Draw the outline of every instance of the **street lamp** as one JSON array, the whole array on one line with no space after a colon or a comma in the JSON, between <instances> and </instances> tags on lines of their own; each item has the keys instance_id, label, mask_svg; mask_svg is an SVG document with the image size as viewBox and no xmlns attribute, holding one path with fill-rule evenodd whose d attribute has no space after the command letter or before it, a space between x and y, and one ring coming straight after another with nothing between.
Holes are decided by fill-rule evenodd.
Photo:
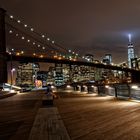
<instances>
[{"instance_id":1,"label":"street lamp","mask_svg":"<svg viewBox=\"0 0 140 140\"><path fill-rule=\"evenodd\" d=\"M12 68L11 71L11 89L12 91L13 79L13 74L15 70L15 68Z\"/></svg>"}]
</instances>

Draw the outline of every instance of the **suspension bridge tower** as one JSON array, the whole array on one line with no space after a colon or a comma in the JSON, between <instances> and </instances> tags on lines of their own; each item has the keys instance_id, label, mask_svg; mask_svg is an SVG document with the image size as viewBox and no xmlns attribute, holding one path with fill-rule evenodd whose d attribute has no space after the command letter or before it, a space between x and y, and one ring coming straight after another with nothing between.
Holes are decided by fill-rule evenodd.
<instances>
[{"instance_id":1,"label":"suspension bridge tower","mask_svg":"<svg viewBox=\"0 0 140 140\"><path fill-rule=\"evenodd\" d=\"M5 30L5 19L6 11L4 9L0 8L0 84L2 83L6 83L7 81L7 60L6 49L6 45Z\"/></svg>"}]
</instances>

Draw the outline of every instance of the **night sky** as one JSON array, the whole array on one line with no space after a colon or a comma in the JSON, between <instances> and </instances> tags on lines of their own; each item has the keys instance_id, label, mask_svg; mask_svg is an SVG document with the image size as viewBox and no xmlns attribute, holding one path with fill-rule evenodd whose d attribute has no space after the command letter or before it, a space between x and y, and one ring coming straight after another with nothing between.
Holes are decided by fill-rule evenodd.
<instances>
[{"instance_id":1,"label":"night sky","mask_svg":"<svg viewBox=\"0 0 140 140\"><path fill-rule=\"evenodd\" d=\"M127 60L127 49L128 39L127 37L128 33L132 33L132 39L138 56L140 56L140 4L140 0L10 0L0 0L0 6L5 9L11 14L23 20L28 24L34 27L38 31L43 33L47 33L57 42L58 42L67 48L78 52L83 55L87 53L93 54L96 59L102 59L106 53L111 53L113 57L113 61L116 63Z\"/></svg>"}]
</instances>

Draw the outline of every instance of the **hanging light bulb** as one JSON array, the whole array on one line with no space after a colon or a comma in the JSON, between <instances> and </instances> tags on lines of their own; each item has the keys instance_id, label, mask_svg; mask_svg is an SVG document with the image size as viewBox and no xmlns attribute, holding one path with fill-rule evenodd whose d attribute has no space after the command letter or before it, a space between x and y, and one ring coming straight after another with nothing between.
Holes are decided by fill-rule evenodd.
<instances>
[{"instance_id":1,"label":"hanging light bulb","mask_svg":"<svg viewBox=\"0 0 140 140\"><path fill-rule=\"evenodd\" d=\"M31 31L34 31L33 27L32 29L31 27Z\"/></svg>"},{"instance_id":2,"label":"hanging light bulb","mask_svg":"<svg viewBox=\"0 0 140 140\"><path fill-rule=\"evenodd\" d=\"M19 20L16 22L21 23L21 21Z\"/></svg>"},{"instance_id":3,"label":"hanging light bulb","mask_svg":"<svg viewBox=\"0 0 140 140\"><path fill-rule=\"evenodd\" d=\"M10 18L13 19L14 18L13 15L10 15Z\"/></svg>"},{"instance_id":4,"label":"hanging light bulb","mask_svg":"<svg viewBox=\"0 0 140 140\"><path fill-rule=\"evenodd\" d=\"M24 27L27 27L27 24L25 24Z\"/></svg>"},{"instance_id":5,"label":"hanging light bulb","mask_svg":"<svg viewBox=\"0 0 140 140\"><path fill-rule=\"evenodd\" d=\"M42 35L42 38L46 37L44 36L46 35Z\"/></svg>"},{"instance_id":6,"label":"hanging light bulb","mask_svg":"<svg viewBox=\"0 0 140 140\"><path fill-rule=\"evenodd\" d=\"M39 43L38 46L39 47L40 47Z\"/></svg>"},{"instance_id":7,"label":"hanging light bulb","mask_svg":"<svg viewBox=\"0 0 140 140\"><path fill-rule=\"evenodd\" d=\"M48 42L50 39L51 38L47 38Z\"/></svg>"},{"instance_id":8,"label":"hanging light bulb","mask_svg":"<svg viewBox=\"0 0 140 140\"><path fill-rule=\"evenodd\" d=\"M21 54L24 54L24 51L21 51Z\"/></svg>"},{"instance_id":9,"label":"hanging light bulb","mask_svg":"<svg viewBox=\"0 0 140 140\"><path fill-rule=\"evenodd\" d=\"M45 48L46 47L42 47L43 51Z\"/></svg>"},{"instance_id":10,"label":"hanging light bulb","mask_svg":"<svg viewBox=\"0 0 140 140\"><path fill-rule=\"evenodd\" d=\"M35 45L35 42L33 42L33 45Z\"/></svg>"},{"instance_id":11,"label":"hanging light bulb","mask_svg":"<svg viewBox=\"0 0 140 140\"><path fill-rule=\"evenodd\" d=\"M52 44L54 44L54 41L52 41Z\"/></svg>"},{"instance_id":12,"label":"hanging light bulb","mask_svg":"<svg viewBox=\"0 0 140 140\"><path fill-rule=\"evenodd\" d=\"M21 39L24 40L25 38L23 35Z\"/></svg>"},{"instance_id":13,"label":"hanging light bulb","mask_svg":"<svg viewBox=\"0 0 140 140\"><path fill-rule=\"evenodd\" d=\"M29 38L27 41L28 42L30 42Z\"/></svg>"},{"instance_id":14,"label":"hanging light bulb","mask_svg":"<svg viewBox=\"0 0 140 140\"><path fill-rule=\"evenodd\" d=\"M8 32L11 34L14 32L11 30Z\"/></svg>"},{"instance_id":15,"label":"hanging light bulb","mask_svg":"<svg viewBox=\"0 0 140 140\"><path fill-rule=\"evenodd\" d=\"M19 34L16 34L16 36L19 36Z\"/></svg>"}]
</instances>

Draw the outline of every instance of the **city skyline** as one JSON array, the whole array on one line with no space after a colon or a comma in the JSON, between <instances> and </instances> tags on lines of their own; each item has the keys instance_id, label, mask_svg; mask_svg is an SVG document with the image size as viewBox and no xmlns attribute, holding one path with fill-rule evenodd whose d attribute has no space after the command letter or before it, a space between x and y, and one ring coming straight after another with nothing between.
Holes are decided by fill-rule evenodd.
<instances>
[{"instance_id":1,"label":"city skyline","mask_svg":"<svg viewBox=\"0 0 140 140\"><path fill-rule=\"evenodd\" d=\"M139 15L137 14L139 11L139 2L135 0L132 2L127 0L127 5L125 0L123 2L119 1L113 2L109 0L107 2L93 1L88 0L88 1L82 3L79 1L74 2L72 1L42 1L42 3L35 1L14 1L10 3L3 0L0 2L0 6L7 10L11 14L21 19L32 26L36 28L39 32L47 33L55 40L60 43L68 49L71 49L83 55L90 53L94 55L96 59L101 59L104 54L108 53L112 54L113 60L116 64L117 63L127 60L128 33L132 33L132 38L137 55L140 56L140 52L139 47L140 43L139 38L140 38L139 21ZM26 11L25 7L26 5Z\"/></svg>"}]
</instances>

